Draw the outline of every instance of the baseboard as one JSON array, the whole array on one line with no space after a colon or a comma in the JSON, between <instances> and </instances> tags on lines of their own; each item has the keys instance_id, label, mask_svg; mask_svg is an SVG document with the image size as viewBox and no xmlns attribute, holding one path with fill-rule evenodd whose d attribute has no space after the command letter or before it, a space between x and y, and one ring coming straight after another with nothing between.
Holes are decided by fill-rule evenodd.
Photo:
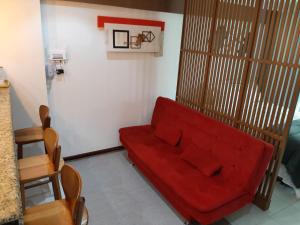
<instances>
[{"instance_id":1,"label":"baseboard","mask_svg":"<svg viewBox=\"0 0 300 225\"><path fill-rule=\"evenodd\" d=\"M118 146L116 147L115 147L99 150L94 151L80 154L71 156L63 157L64 161L70 161L84 158L94 156L108 153L113 152L120 151L124 150L124 147L122 146Z\"/></svg>"}]
</instances>

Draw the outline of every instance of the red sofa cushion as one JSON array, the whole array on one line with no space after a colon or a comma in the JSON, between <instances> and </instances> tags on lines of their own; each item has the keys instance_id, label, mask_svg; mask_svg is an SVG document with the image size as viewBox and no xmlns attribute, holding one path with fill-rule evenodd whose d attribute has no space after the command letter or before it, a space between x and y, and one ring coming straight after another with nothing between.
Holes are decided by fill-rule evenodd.
<instances>
[{"instance_id":1,"label":"red sofa cushion","mask_svg":"<svg viewBox=\"0 0 300 225\"><path fill-rule=\"evenodd\" d=\"M120 136L122 142L124 141L132 147L136 144L140 144L151 145L155 144L157 141L157 139L154 134L154 129L149 125L145 125L143 126L135 126L122 128L119 130Z\"/></svg>"},{"instance_id":2,"label":"red sofa cushion","mask_svg":"<svg viewBox=\"0 0 300 225\"><path fill-rule=\"evenodd\" d=\"M124 128L120 129L120 137L121 141L125 148L129 151L139 151L139 147L142 145L156 148L157 149L163 154L165 153L169 153L180 154L179 148L170 145L165 143L165 142L158 138L154 135L154 130L151 126L147 125L145 126L136 126Z\"/></svg>"},{"instance_id":3,"label":"red sofa cushion","mask_svg":"<svg viewBox=\"0 0 300 225\"><path fill-rule=\"evenodd\" d=\"M170 124L162 122L156 126L154 134L159 138L169 144L173 146L175 146L179 143L182 133L181 135L181 130L178 129Z\"/></svg>"},{"instance_id":4,"label":"red sofa cushion","mask_svg":"<svg viewBox=\"0 0 300 225\"><path fill-rule=\"evenodd\" d=\"M215 175L221 171L222 167L222 166L216 157L215 158L210 150L203 149L199 149L195 144L191 144L183 150L183 152L180 157L187 162L200 171L203 175L207 176L211 176Z\"/></svg>"}]
</instances>

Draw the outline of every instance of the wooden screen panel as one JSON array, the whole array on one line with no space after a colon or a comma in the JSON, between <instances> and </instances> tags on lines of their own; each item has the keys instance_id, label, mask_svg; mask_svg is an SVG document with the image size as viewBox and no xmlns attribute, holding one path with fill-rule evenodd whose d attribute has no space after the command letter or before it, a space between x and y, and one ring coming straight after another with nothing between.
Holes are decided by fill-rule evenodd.
<instances>
[{"instance_id":1,"label":"wooden screen panel","mask_svg":"<svg viewBox=\"0 0 300 225\"><path fill-rule=\"evenodd\" d=\"M179 72L177 91L177 101L182 103L220 121L236 127L256 137L264 140L274 145L275 152L265 177L258 191L255 202L263 209L268 209L278 171L284 150L289 129L291 123L299 93L300 81L299 75L300 63L300 17L299 13L300 3L296 0L186 0Z\"/></svg>"}]
</instances>

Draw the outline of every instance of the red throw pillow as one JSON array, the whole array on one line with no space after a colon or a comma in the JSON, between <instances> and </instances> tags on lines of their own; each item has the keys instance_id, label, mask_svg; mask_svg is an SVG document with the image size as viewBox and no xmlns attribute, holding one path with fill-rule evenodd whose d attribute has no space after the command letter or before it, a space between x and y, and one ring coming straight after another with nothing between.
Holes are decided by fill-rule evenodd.
<instances>
[{"instance_id":1,"label":"red throw pillow","mask_svg":"<svg viewBox=\"0 0 300 225\"><path fill-rule=\"evenodd\" d=\"M200 148L193 144L190 144L190 145L186 147L181 155L181 159L182 159L197 169L204 175L209 177L214 175L220 172L222 168L222 166L217 159L212 155L211 151Z\"/></svg>"},{"instance_id":2,"label":"red throw pillow","mask_svg":"<svg viewBox=\"0 0 300 225\"><path fill-rule=\"evenodd\" d=\"M162 122L157 124L154 134L159 138L169 144L173 146L176 146L179 142L182 135L182 131L177 128L167 123L162 123Z\"/></svg>"}]
</instances>

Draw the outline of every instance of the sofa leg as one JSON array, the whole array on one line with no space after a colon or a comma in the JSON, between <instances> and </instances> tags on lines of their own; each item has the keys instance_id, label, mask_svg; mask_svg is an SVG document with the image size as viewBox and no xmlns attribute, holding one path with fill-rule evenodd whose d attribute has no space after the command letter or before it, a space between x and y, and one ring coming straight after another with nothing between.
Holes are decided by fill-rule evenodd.
<instances>
[{"instance_id":1,"label":"sofa leg","mask_svg":"<svg viewBox=\"0 0 300 225\"><path fill-rule=\"evenodd\" d=\"M190 221L185 221L184 224L187 225L201 225L201 224L194 220Z\"/></svg>"},{"instance_id":2,"label":"sofa leg","mask_svg":"<svg viewBox=\"0 0 300 225\"><path fill-rule=\"evenodd\" d=\"M128 161L130 165L134 167L135 165L131 159L130 160L129 156L127 156L127 161Z\"/></svg>"}]
</instances>

